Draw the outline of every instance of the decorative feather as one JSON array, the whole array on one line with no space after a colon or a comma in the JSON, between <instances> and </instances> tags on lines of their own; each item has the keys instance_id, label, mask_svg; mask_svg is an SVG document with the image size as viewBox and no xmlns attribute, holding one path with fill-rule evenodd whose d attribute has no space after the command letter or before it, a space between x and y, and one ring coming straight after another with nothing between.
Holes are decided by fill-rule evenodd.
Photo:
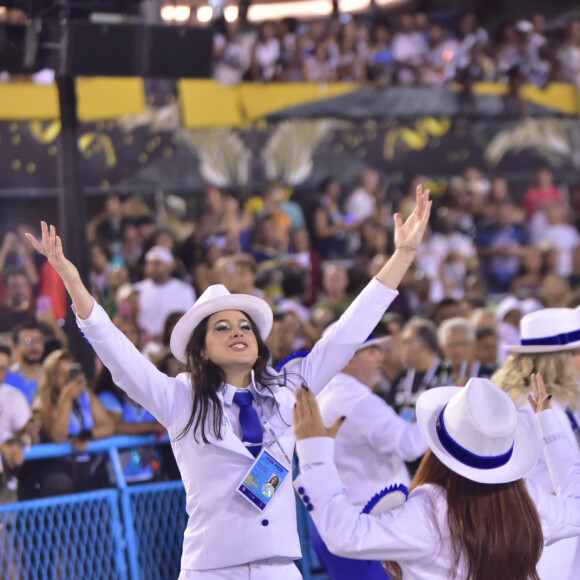
<instances>
[{"instance_id":1,"label":"decorative feather","mask_svg":"<svg viewBox=\"0 0 580 580\"><path fill-rule=\"evenodd\" d=\"M217 186L226 186L234 184L243 185L248 184L251 153L237 132L227 126L203 130L192 130L183 132L183 139L196 152L200 162L200 171L205 180Z\"/></svg>"},{"instance_id":2,"label":"decorative feather","mask_svg":"<svg viewBox=\"0 0 580 580\"><path fill-rule=\"evenodd\" d=\"M498 133L491 141L485 151L485 157L491 165L496 166L509 151L518 152L528 147L534 149L548 160L555 164L559 164L564 160L570 158L573 152L567 132L561 121L556 119L533 119L529 118L518 124L515 128L511 127Z\"/></svg>"},{"instance_id":3,"label":"decorative feather","mask_svg":"<svg viewBox=\"0 0 580 580\"><path fill-rule=\"evenodd\" d=\"M271 180L281 179L284 183L294 186L298 185L306 180L312 172L313 164L312 159L315 151L324 138L334 129L350 125L341 121L326 119L319 119L315 120L291 120L280 122L266 144L261 153L264 163L267 177Z\"/></svg>"}]
</instances>

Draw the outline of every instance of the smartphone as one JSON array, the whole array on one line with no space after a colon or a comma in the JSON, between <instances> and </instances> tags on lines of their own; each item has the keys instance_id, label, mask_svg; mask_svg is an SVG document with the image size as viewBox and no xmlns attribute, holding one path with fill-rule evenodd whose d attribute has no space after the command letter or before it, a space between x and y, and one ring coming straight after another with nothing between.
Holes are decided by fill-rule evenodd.
<instances>
[{"instance_id":1,"label":"smartphone","mask_svg":"<svg viewBox=\"0 0 580 580\"><path fill-rule=\"evenodd\" d=\"M83 369L81 364L79 363L74 363L70 365L69 370L68 381L72 380L83 374Z\"/></svg>"},{"instance_id":2,"label":"smartphone","mask_svg":"<svg viewBox=\"0 0 580 580\"><path fill-rule=\"evenodd\" d=\"M38 315L44 315L52 311L51 296L41 295L36 298L36 310Z\"/></svg>"}]
</instances>

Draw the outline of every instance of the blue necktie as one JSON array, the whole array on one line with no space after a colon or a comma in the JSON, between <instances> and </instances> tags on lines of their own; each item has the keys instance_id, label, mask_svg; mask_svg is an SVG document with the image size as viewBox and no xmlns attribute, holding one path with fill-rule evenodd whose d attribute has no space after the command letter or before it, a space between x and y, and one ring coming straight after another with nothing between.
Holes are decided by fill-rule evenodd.
<instances>
[{"instance_id":1,"label":"blue necktie","mask_svg":"<svg viewBox=\"0 0 580 580\"><path fill-rule=\"evenodd\" d=\"M247 391L237 391L233 397L233 401L240 409L239 418L242 431L242 441L261 444L262 442L262 425L258 414L252 403L254 398L252 392ZM255 458L261 450L261 445L253 445L247 447Z\"/></svg>"}]
</instances>

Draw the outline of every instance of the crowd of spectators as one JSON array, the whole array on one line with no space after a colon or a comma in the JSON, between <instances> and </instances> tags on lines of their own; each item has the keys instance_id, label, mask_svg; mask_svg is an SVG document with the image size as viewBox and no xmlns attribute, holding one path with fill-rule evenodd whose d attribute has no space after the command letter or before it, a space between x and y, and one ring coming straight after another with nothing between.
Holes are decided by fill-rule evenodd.
<instances>
[{"instance_id":1,"label":"crowd of spectators","mask_svg":"<svg viewBox=\"0 0 580 580\"><path fill-rule=\"evenodd\" d=\"M514 93L523 82L545 87L551 80L580 85L580 19L571 17L566 24L548 25L542 13L529 14L529 19L498 22L487 28L482 27L475 12L467 11L461 14L410 12L382 17L380 13L353 16L346 13L332 19L300 21L295 18L264 22L258 25L241 25L239 21L227 22L223 16L211 22L214 29L214 77L224 84L232 84L245 80L259 81L366 82L407 85L441 85L455 80L468 86L477 81L496 81L508 83ZM28 20L22 11L11 9L0 15L5 22L25 24ZM32 77L37 83L51 82L55 75L49 71L42 71ZM0 80L9 80L12 76L0 70ZM23 75L12 75L17 81Z\"/></svg>"},{"instance_id":2,"label":"crowd of spectators","mask_svg":"<svg viewBox=\"0 0 580 580\"><path fill-rule=\"evenodd\" d=\"M105 307L115 323L154 364L173 377L184 369L169 350L169 335L180 316L210 284L223 283L230 291L253 294L267 300L274 309L274 325L267 342L274 366L297 350L309 349L392 253L393 209L405 216L411 211L416 184L430 182L426 176L411 176L401 190L386 185L373 169L365 169L354 186L344 193L338 181L327 178L313 195L296 196L279 182L246 199L210 185L194 216L158 218L141 198L109 195L86 229L90 242L90 286L95 299ZM580 186L556 186L549 168L540 166L519 204L514 202L504 178L489 178L472 166L450 180L445 193L435 198L430 227L399 295L375 332L392 337L383 347L383 374L378 390L401 416L412 419L417 392L428 386L463 383L471 376L489 376L505 357L505 345L517 343L519 317L538 308L580 305ZM35 228L21 224L3 234L0 257L0 448L2 452L4 499L38 497L110 485L108 464L99 454L82 453L90 439L118 434L165 433L152 416L120 391L100 361L95 360L94 378L89 380L75 360L62 325L66 312L66 296L50 265L24 242L23 232ZM125 475L130 483L173 475L170 453L137 447L122 454ZM31 443L71 441L78 453L71 459L24 462L23 449Z\"/></svg>"},{"instance_id":3,"label":"crowd of spectators","mask_svg":"<svg viewBox=\"0 0 580 580\"><path fill-rule=\"evenodd\" d=\"M401 14L391 19L357 20L347 14L333 20L304 22L291 18L276 22L264 22L255 30L241 29L238 22L217 21L214 42L216 79L228 84L249 80L259 81L370 82L407 85L441 85L454 80L466 84L476 81L496 81L509 83L514 88L523 82L543 86L554 80L580 85L580 19L570 19L566 28L548 28L543 14L531 14L529 20L505 22L492 32L480 26L475 12L467 12L456 18L438 18L422 12Z\"/></svg>"}]
</instances>

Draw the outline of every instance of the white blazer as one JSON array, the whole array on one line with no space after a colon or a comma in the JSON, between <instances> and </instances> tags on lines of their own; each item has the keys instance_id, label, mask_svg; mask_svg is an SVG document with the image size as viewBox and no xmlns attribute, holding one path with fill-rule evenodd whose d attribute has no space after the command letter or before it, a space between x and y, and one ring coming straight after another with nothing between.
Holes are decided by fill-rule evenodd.
<instances>
[{"instance_id":1,"label":"white blazer","mask_svg":"<svg viewBox=\"0 0 580 580\"><path fill-rule=\"evenodd\" d=\"M299 440L297 447L302 472L295 482L295 487L305 503L323 539L331 551L339 555L352 558L397 561L401 567L404 580L447 580L453 570L449 530L447 526L447 505L445 495L439 486L427 485L416 488L403 505L385 514L373 516L360 514L360 508L351 505L347 502L342 484L332 461L334 441L326 436ZM536 416L544 441L544 452L558 497L547 493L534 481L525 481L538 510L545 544L549 545L564 538L580 535L580 460L570 453L570 443L563 433L553 411L547 409ZM466 578L459 569L457 580Z\"/></svg>"},{"instance_id":2,"label":"white blazer","mask_svg":"<svg viewBox=\"0 0 580 580\"><path fill-rule=\"evenodd\" d=\"M410 480L404 461L414 461L426 451L427 447L417 423L411 423L403 419L382 399L373 393L371 389L351 375L339 373L317 397L322 417L326 425L330 426L339 417L343 415L347 417L335 436L334 461L340 477L346 488L346 497L351 504L363 506L375 494L387 486L399 483L408 485Z\"/></svg>"},{"instance_id":3,"label":"white blazer","mask_svg":"<svg viewBox=\"0 0 580 580\"><path fill-rule=\"evenodd\" d=\"M580 537L574 537L565 539L545 548L541 556L537 569L542 580L577 580L580 575ZM570 451L576 458L580 458L580 449L569 419L564 410L557 401L552 400L551 406L555 417L570 443ZM544 457L540 455L537 464L527 475L527 479L537 482L544 491L551 493L555 492L548 466ZM527 401L517 410L521 417L536 436L538 441L538 445L542 445L542 439L534 413Z\"/></svg>"},{"instance_id":4,"label":"white blazer","mask_svg":"<svg viewBox=\"0 0 580 580\"><path fill-rule=\"evenodd\" d=\"M102 308L96 304L86 320L76 319L82 332L112 374L113 380L132 398L148 410L167 428L186 491L186 507L189 517L185 532L181 568L185 570L211 570L276 557L297 559L301 556L296 520L295 498L289 476L265 511L261 513L235 491L255 459L227 422L223 424L223 440L212 436L208 445L195 440L191 431L183 439L178 439L192 411L192 391L187 374L171 379L156 369L112 323ZM345 312L331 332L317 343L309 355L293 366L291 370L280 374L280 386L272 388L277 405L263 405L261 410L288 457L292 459L295 443L292 425L292 412L295 401L295 390L303 380L315 393L319 392L350 359L359 345L366 339L398 293L373 279ZM281 463L292 469L275 444L268 448ZM265 431L264 442L272 437ZM208 433L212 425L208 422Z\"/></svg>"}]
</instances>

